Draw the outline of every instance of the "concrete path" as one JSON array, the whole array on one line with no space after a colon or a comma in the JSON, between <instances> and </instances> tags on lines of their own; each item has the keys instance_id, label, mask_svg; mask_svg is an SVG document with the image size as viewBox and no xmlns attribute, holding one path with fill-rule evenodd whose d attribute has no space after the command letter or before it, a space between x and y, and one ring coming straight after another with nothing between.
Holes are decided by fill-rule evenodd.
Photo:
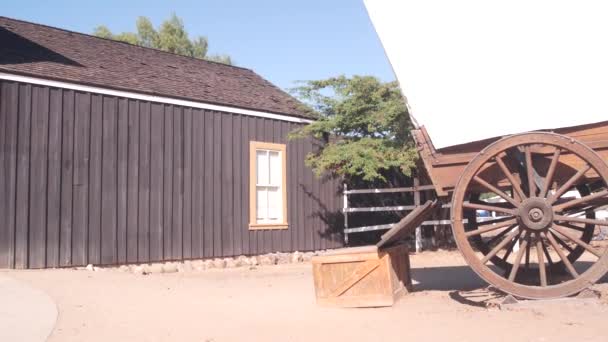
<instances>
[{"instance_id":1,"label":"concrete path","mask_svg":"<svg viewBox=\"0 0 608 342\"><path fill-rule=\"evenodd\" d=\"M22 282L10 278L0 273L0 341L27 342L36 342L45 341L51 333L55 325L57 317L57 307L51 298L43 292L32 287Z\"/></svg>"}]
</instances>

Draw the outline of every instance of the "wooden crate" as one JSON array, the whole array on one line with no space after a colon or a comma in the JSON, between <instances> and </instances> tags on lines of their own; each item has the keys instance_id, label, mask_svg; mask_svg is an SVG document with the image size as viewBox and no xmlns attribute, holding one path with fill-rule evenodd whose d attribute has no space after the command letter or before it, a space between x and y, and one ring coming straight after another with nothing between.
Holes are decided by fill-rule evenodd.
<instances>
[{"instance_id":1,"label":"wooden crate","mask_svg":"<svg viewBox=\"0 0 608 342\"><path fill-rule=\"evenodd\" d=\"M374 307L391 306L398 298L411 290L410 266L409 261L408 248L404 245L397 246L381 250L376 246L369 246L340 249L312 259L314 280L317 302L321 305L349 307Z\"/></svg>"}]
</instances>

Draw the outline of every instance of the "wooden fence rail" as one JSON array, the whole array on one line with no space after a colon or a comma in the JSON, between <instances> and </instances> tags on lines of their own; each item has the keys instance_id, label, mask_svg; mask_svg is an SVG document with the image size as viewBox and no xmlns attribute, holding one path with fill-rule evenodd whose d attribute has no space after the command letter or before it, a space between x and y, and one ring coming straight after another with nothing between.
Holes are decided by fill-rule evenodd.
<instances>
[{"instance_id":1,"label":"wooden fence rail","mask_svg":"<svg viewBox=\"0 0 608 342\"><path fill-rule=\"evenodd\" d=\"M356 227L349 227L349 221L348 217L349 213L370 212L410 211L412 211L421 205L421 193L432 193L431 198L435 196L434 191L435 189L433 185L420 185L419 178L414 178L414 186L410 187L363 189L349 190L345 183L343 187L343 206L342 210L344 217L344 238L347 245L349 240L349 234L383 230L389 230L394 224L385 224ZM380 195L389 193L413 193L413 203L409 204L394 206L372 207L349 207L349 195L358 194ZM435 239L429 242L425 242L422 236L422 226L433 226L437 228L439 226L448 226L452 223L447 219L442 219L436 214L433 220L424 221L421 226L416 228L415 238L416 251L419 252L426 246L431 245L435 245ZM449 204L442 204L442 208L449 208ZM430 199L428 195L426 199Z\"/></svg>"}]
</instances>

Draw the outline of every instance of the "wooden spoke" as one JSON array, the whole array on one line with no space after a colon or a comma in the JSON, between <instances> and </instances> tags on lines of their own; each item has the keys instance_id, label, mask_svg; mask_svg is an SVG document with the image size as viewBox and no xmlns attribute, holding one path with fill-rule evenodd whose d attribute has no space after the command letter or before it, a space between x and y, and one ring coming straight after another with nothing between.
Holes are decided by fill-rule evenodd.
<instances>
[{"instance_id":1,"label":"wooden spoke","mask_svg":"<svg viewBox=\"0 0 608 342\"><path fill-rule=\"evenodd\" d=\"M598 257L598 258L602 256L602 253L593 247L576 237L572 235L567 231L563 228L558 225L554 225L550 228L556 231L563 236L575 243L581 246L588 251Z\"/></svg>"},{"instance_id":2,"label":"wooden spoke","mask_svg":"<svg viewBox=\"0 0 608 342\"><path fill-rule=\"evenodd\" d=\"M506 209L514 209L512 205L510 203L504 202L495 202L497 203L487 202L473 199L468 202L469 203L483 205L491 205L499 208ZM483 220L483 218L480 219Z\"/></svg>"},{"instance_id":3,"label":"wooden spoke","mask_svg":"<svg viewBox=\"0 0 608 342\"><path fill-rule=\"evenodd\" d=\"M495 242L504 236L517 226L516 224L515 224L504 230L489 240L488 239L487 245L490 246Z\"/></svg>"},{"instance_id":4,"label":"wooden spoke","mask_svg":"<svg viewBox=\"0 0 608 342\"><path fill-rule=\"evenodd\" d=\"M565 211L562 214L562 216L576 217L587 213L599 210L608 208L608 206L598 205L596 206L587 206L579 208L577 208Z\"/></svg>"},{"instance_id":5,"label":"wooden spoke","mask_svg":"<svg viewBox=\"0 0 608 342\"><path fill-rule=\"evenodd\" d=\"M524 148L526 168L527 177L528 181L529 197L535 197L536 195L536 186L534 180L534 170L533 166L531 153L529 144L528 146L527 144Z\"/></svg>"},{"instance_id":6,"label":"wooden spoke","mask_svg":"<svg viewBox=\"0 0 608 342\"><path fill-rule=\"evenodd\" d=\"M575 217L566 216L558 215L554 215L554 221L560 221L573 222L589 224L597 225L602 226L607 226L608 228L608 221L603 220L591 219Z\"/></svg>"},{"instance_id":7,"label":"wooden spoke","mask_svg":"<svg viewBox=\"0 0 608 342\"><path fill-rule=\"evenodd\" d=\"M568 258L565 255L551 234L547 234L541 233L541 235L547 239L551 245L555 250L563 262L569 272L575 279L579 277L579 275Z\"/></svg>"},{"instance_id":8,"label":"wooden spoke","mask_svg":"<svg viewBox=\"0 0 608 342\"><path fill-rule=\"evenodd\" d=\"M486 225L492 224L496 224L514 219L514 217L510 215L508 216L506 216L490 220L482 220L476 223Z\"/></svg>"},{"instance_id":9,"label":"wooden spoke","mask_svg":"<svg viewBox=\"0 0 608 342\"><path fill-rule=\"evenodd\" d=\"M526 246L525 261L525 268L526 270L529 269L530 255L530 251L532 243L529 241ZM529 236L529 240L531 240L531 236Z\"/></svg>"},{"instance_id":10,"label":"wooden spoke","mask_svg":"<svg viewBox=\"0 0 608 342\"><path fill-rule=\"evenodd\" d=\"M513 205L514 207L518 207L519 203L516 201L510 196L504 192L490 184L478 176L474 176L474 180L488 190L494 193Z\"/></svg>"},{"instance_id":11,"label":"wooden spoke","mask_svg":"<svg viewBox=\"0 0 608 342\"><path fill-rule=\"evenodd\" d=\"M521 263L521 260L527 248L529 237L529 232L526 232L524 236L523 242L521 243L520 248L515 258L514 263L508 278L509 281L513 281L515 278Z\"/></svg>"},{"instance_id":12,"label":"wooden spoke","mask_svg":"<svg viewBox=\"0 0 608 342\"><path fill-rule=\"evenodd\" d=\"M599 192L595 193L576 199L554 206L554 211L559 212L572 207L577 206L581 204L589 204L589 202L608 196L608 190L604 190Z\"/></svg>"},{"instance_id":13,"label":"wooden spoke","mask_svg":"<svg viewBox=\"0 0 608 342\"><path fill-rule=\"evenodd\" d=\"M496 156L495 160L503 172L510 182L513 188L513 189L518 195L520 199L525 199L527 198L523 192L518 182L508 168L500 156Z\"/></svg>"},{"instance_id":14,"label":"wooden spoke","mask_svg":"<svg viewBox=\"0 0 608 342\"><path fill-rule=\"evenodd\" d=\"M520 233L515 236L515 237L507 247L507 250L505 254L502 258L503 261L506 261L513 251L515 245L520 238L521 234L521 230Z\"/></svg>"},{"instance_id":15,"label":"wooden spoke","mask_svg":"<svg viewBox=\"0 0 608 342\"><path fill-rule=\"evenodd\" d=\"M544 246L542 242L541 236L537 236L536 245L537 256L539 269L540 283L542 287L543 287L547 286L547 282L546 267L544 262L543 253Z\"/></svg>"},{"instance_id":16,"label":"wooden spoke","mask_svg":"<svg viewBox=\"0 0 608 342\"><path fill-rule=\"evenodd\" d=\"M464 233L467 237L479 235L488 232L492 231L512 225L516 223L518 221L515 219L511 219L507 221L506 221L496 224L487 224L481 225L475 230Z\"/></svg>"},{"instance_id":17,"label":"wooden spoke","mask_svg":"<svg viewBox=\"0 0 608 342\"><path fill-rule=\"evenodd\" d=\"M539 196L540 197L546 197L551 186L555 172L560 156L561 152L561 149L557 148L556 149L552 158L551 163L544 181L544 185Z\"/></svg>"},{"instance_id":18,"label":"wooden spoke","mask_svg":"<svg viewBox=\"0 0 608 342\"><path fill-rule=\"evenodd\" d=\"M486 263L493 257L504 247L512 240L515 236L520 234L520 230L519 229L515 229L505 238L497 245L481 260L482 264Z\"/></svg>"},{"instance_id":19,"label":"wooden spoke","mask_svg":"<svg viewBox=\"0 0 608 342\"><path fill-rule=\"evenodd\" d=\"M557 190L555 194L554 194L548 198L548 204L552 204L558 199L575 184L578 180L584 176L584 174L592 167L588 164L586 162L584 167L583 167L573 176Z\"/></svg>"},{"instance_id":20,"label":"wooden spoke","mask_svg":"<svg viewBox=\"0 0 608 342\"><path fill-rule=\"evenodd\" d=\"M563 246L569 253L571 253L575 250L573 248L566 243L557 235L553 232L549 232L559 244Z\"/></svg>"},{"instance_id":21,"label":"wooden spoke","mask_svg":"<svg viewBox=\"0 0 608 342\"><path fill-rule=\"evenodd\" d=\"M516 215L518 210L512 209L503 208L496 206L479 204L475 203L465 202L462 205L464 208L480 210L492 211L510 214L511 215Z\"/></svg>"},{"instance_id":22,"label":"wooden spoke","mask_svg":"<svg viewBox=\"0 0 608 342\"><path fill-rule=\"evenodd\" d=\"M580 227L570 224L563 222L559 224L561 225L560 226L575 230L581 232L585 232L586 230L586 228L582 227Z\"/></svg>"},{"instance_id":23,"label":"wooden spoke","mask_svg":"<svg viewBox=\"0 0 608 342\"><path fill-rule=\"evenodd\" d=\"M551 267L552 267L554 263L550 255L546 245L543 242L542 246L545 257L546 255L547 261ZM542 238L542 233L541 235L541 240Z\"/></svg>"}]
</instances>

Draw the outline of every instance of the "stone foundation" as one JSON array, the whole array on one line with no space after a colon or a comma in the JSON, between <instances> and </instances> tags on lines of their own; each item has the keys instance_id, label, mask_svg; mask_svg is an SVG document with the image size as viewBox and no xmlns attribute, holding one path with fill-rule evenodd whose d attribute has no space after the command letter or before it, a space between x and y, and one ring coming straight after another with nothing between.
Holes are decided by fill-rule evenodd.
<instances>
[{"instance_id":1,"label":"stone foundation","mask_svg":"<svg viewBox=\"0 0 608 342\"><path fill-rule=\"evenodd\" d=\"M85 267L76 268L95 272L107 270L115 270L143 275L165 273L188 272L200 272L211 269L219 269L243 267L256 268L254 267L310 262L313 256L322 254L325 251L305 252L296 252L290 253L283 253L279 252L253 256L239 256L226 258L200 259L180 261L174 261L114 266L95 266L90 264Z\"/></svg>"}]
</instances>

